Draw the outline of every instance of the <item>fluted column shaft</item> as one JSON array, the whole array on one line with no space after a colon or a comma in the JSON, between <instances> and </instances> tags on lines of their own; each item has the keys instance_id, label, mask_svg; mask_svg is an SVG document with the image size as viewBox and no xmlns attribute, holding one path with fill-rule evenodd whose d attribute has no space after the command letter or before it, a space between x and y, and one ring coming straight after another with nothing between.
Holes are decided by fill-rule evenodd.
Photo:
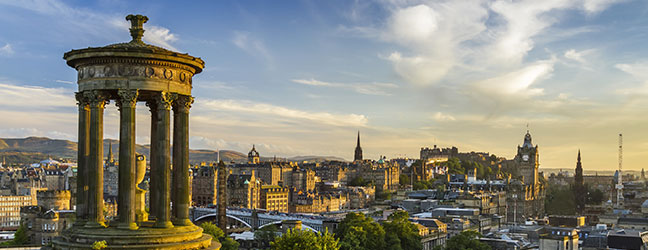
<instances>
[{"instance_id":1,"label":"fluted column shaft","mask_svg":"<svg viewBox=\"0 0 648 250\"><path fill-rule=\"evenodd\" d=\"M158 115L157 110L157 105L155 99L149 99L146 103L150 110L151 114L151 132L150 136L151 140L150 145L149 160L150 164L149 175L149 220L155 220L157 210L158 198L158 192L152 192L153 188L157 181L157 176L153 175L156 170L158 165L156 162L157 158L153 156L158 155L157 132L157 126L158 124L157 119Z\"/></svg>"},{"instance_id":2,"label":"fluted column shaft","mask_svg":"<svg viewBox=\"0 0 648 250\"><path fill-rule=\"evenodd\" d=\"M94 90L86 95L89 100L90 113L89 148L89 154L87 167L88 185L88 198L87 202L88 218L85 226L90 228L105 227L103 211L103 123L103 118L105 105L109 102L106 95L100 91Z\"/></svg>"},{"instance_id":3,"label":"fluted column shaft","mask_svg":"<svg viewBox=\"0 0 648 250\"><path fill-rule=\"evenodd\" d=\"M135 177L136 173L135 130L135 110L138 93L138 90L118 90L119 99L117 102L120 112L120 134L119 157L119 170L118 183L119 187L118 202L118 228L136 230L138 227L135 221L135 190L136 186Z\"/></svg>"},{"instance_id":4,"label":"fluted column shaft","mask_svg":"<svg viewBox=\"0 0 648 250\"><path fill-rule=\"evenodd\" d=\"M165 228L174 227L170 220L170 169L171 165L170 148L170 111L172 103L172 95L166 92L161 92L156 98L157 119L156 138L157 151L155 155L151 155L152 159L154 158L157 165L155 169L151 171L151 176L155 176L155 181L151 191L153 193L157 193L156 214L156 221L153 227Z\"/></svg>"},{"instance_id":5,"label":"fluted column shaft","mask_svg":"<svg viewBox=\"0 0 648 250\"><path fill-rule=\"evenodd\" d=\"M89 133L90 129L90 109L88 100L82 92L75 93L79 108L78 141L77 173L76 204L76 218L75 225L84 225L87 218L87 191L88 187L87 182L87 166L89 151L89 141L90 137Z\"/></svg>"},{"instance_id":6,"label":"fluted column shaft","mask_svg":"<svg viewBox=\"0 0 648 250\"><path fill-rule=\"evenodd\" d=\"M192 225L189 216L190 198L189 167L189 110L193 101L192 96L178 96L175 101L173 106L174 114L173 153L173 193L172 210L174 218L173 224L183 226Z\"/></svg>"}]
</instances>

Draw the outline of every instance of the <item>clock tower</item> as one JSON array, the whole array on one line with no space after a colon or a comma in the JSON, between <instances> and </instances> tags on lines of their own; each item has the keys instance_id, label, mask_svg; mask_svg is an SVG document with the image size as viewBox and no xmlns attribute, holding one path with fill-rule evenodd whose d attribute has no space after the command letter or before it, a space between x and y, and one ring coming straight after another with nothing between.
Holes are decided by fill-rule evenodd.
<instances>
[{"instance_id":1,"label":"clock tower","mask_svg":"<svg viewBox=\"0 0 648 250\"><path fill-rule=\"evenodd\" d=\"M523 180L525 185L538 185L538 175L539 159L538 146L532 144L532 139L530 134L528 130L524 138L524 142L522 146L518 146L517 150L517 154L514 159L514 161L518 167L519 179Z\"/></svg>"}]
</instances>

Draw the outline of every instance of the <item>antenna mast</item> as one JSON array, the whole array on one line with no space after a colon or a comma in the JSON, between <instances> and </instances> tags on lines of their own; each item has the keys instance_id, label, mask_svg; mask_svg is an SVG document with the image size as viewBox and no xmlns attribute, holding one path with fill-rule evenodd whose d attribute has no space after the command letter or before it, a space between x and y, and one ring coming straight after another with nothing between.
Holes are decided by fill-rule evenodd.
<instances>
[{"instance_id":1,"label":"antenna mast","mask_svg":"<svg viewBox=\"0 0 648 250\"><path fill-rule=\"evenodd\" d=\"M622 148L623 141L622 134L619 134L618 163L618 175L616 188L617 190L617 207L621 207L623 198L623 192L622 175L623 175L622 171L623 151L623 146Z\"/></svg>"}]
</instances>

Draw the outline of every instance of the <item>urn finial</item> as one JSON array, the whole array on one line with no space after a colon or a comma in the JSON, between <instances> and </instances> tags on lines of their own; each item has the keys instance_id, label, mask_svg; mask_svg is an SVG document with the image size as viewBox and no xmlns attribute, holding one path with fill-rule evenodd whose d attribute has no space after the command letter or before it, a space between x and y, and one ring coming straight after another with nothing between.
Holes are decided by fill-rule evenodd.
<instances>
[{"instance_id":1,"label":"urn finial","mask_svg":"<svg viewBox=\"0 0 648 250\"><path fill-rule=\"evenodd\" d=\"M133 39L131 42L142 42L143 32L144 34L143 24L147 22L148 21L148 17L146 16L129 14L131 15L126 16L126 20L130 21L131 25L130 32Z\"/></svg>"}]
</instances>

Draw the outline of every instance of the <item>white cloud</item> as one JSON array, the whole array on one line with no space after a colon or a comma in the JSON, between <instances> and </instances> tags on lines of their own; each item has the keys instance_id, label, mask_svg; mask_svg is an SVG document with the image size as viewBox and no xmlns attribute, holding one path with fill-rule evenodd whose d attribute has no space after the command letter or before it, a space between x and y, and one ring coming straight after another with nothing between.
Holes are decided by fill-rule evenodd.
<instances>
[{"instance_id":1,"label":"white cloud","mask_svg":"<svg viewBox=\"0 0 648 250\"><path fill-rule=\"evenodd\" d=\"M296 83L313 86L319 86L341 88L347 89L351 89L359 93L369 95L377 95L388 96L392 94L387 89L393 89L398 88L398 85L391 83L381 83L377 82L367 83L342 83L326 82L317 80L312 78L310 79L293 79L292 81Z\"/></svg>"},{"instance_id":2,"label":"white cloud","mask_svg":"<svg viewBox=\"0 0 648 250\"><path fill-rule=\"evenodd\" d=\"M232 40L233 44L247 53L254 56L260 56L266 63L269 67L273 67L273 59L271 55L263 42L263 41L252 36L251 32L239 31L235 31Z\"/></svg>"},{"instance_id":3,"label":"white cloud","mask_svg":"<svg viewBox=\"0 0 648 250\"><path fill-rule=\"evenodd\" d=\"M233 100L203 100L200 105L203 106L203 110L233 111L236 112L251 113L259 115L263 115L287 118L293 120L304 120L326 125L339 126L363 127L367 125L368 121L367 117L363 115L353 114L336 114L324 112L314 112L283 107L265 103L261 103L249 101Z\"/></svg>"},{"instance_id":4,"label":"white cloud","mask_svg":"<svg viewBox=\"0 0 648 250\"><path fill-rule=\"evenodd\" d=\"M586 12L591 14L600 12L612 5L617 3L621 3L627 0L583 0L583 8Z\"/></svg>"},{"instance_id":5,"label":"white cloud","mask_svg":"<svg viewBox=\"0 0 648 250\"><path fill-rule=\"evenodd\" d=\"M620 70L632 76L643 83L641 85L629 88L619 89L617 92L621 94L632 96L641 96L648 95L648 62L638 62L631 64L616 64L615 67Z\"/></svg>"},{"instance_id":6,"label":"white cloud","mask_svg":"<svg viewBox=\"0 0 648 250\"><path fill-rule=\"evenodd\" d=\"M174 51L181 52L177 48L170 44L179 40L177 35L172 33L168 28L158 26L150 24L149 22L145 23L144 26L145 31L142 39L145 42L168 49ZM113 18L109 23L120 30L127 31L130 27L130 22L129 22L122 18Z\"/></svg>"},{"instance_id":7,"label":"white cloud","mask_svg":"<svg viewBox=\"0 0 648 250\"><path fill-rule=\"evenodd\" d=\"M129 24L122 15L106 14L89 9L72 7L61 1L57 0L34 0L30 1L0 1L0 5L9 5L52 17L52 22L57 23L60 28L57 32L71 36L89 37L88 36L100 37L108 39L115 39L121 37L128 33ZM152 44L172 50L177 51L179 50L170 44L178 40L177 35L171 33L169 29L151 24L150 22L144 25L145 31L143 40Z\"/></svg>"},{"instance_id":8,"label":"white cloud","mask_svg":"<svg viewBox=\"0 0 648 250\"><path fill-rule=\"evenodd\" d=\"M65 107L72 107L76 106L74 96L74 91L70 89L56 88L49 88L34 86L21 86L10 84L0 83L0 106L5 107L12 107L12 109L24 109L29 108L38 110Z\"/></svg>"},{"instance_id":9,"label":"white cloud","mask_svg":"<svg viewBox=\"0 0 648 250\"><path fill-rule=\"evenodd\" d=\"M533 88L532 85L540 81L549 77L553 71L553 67L554 63L550 61L541 61L541 62L530 65L516 71L511 72L495 77L476 82L471 85L478 89L483 93L487 93L497 99L504 97L506 98L523 99L543 94L545 89L539 88Z\"/></svg>"},{"instance_id":10,"label":"white cloud","mask_svg":"<svg viewBox=\"0 0 648 250\"><path fill-rule=\"evenodd\" d=\"M588 53L584 51L579 52L573 49L571 49L566 51L565 50L564 56L565 58L573 60L580 63L585 63L585 59L584 56Z\"/></svg>"},{"instance_id":11,"label":"white cloud","mask_svg":"<svg viewBox=\"0 0 648 250\"><path fill-rule=\"evenodd\" d=\"M1 47L0 48L0 55L5 56L9 56L14 54L14 51L11 45L11 44L8 43Z\"/></svg>"},{"instance_id":12,"label":"white cloud","mask_svg":"<svg viewBox=\"0 0 648 250\"><path fill-rule=\"evenodd\" d=\"M454 116L440 112L436 112L432 117L435 121L441 122L448 121L455 121L456 119Z\"/></svg>"},{"instance_id":13,"label":"white cloud","mask_svg":"<svg viewBox=\"0 0 648 250\"><path fill-rule=\"evenodd\" d=\"M394 51L388 56L383 58L391 62L397 74L407 81L415 84L424 85L434 84L447 75L452 68L458 63L462 53L460 46L463 42L473 39L487 28L484 23L489 13L481 1L448 1L439 3L421 4L410 6L402 6L398 3L387 20L381 39L394 42L406 48L409 52Z\"/></svg>"}]
</instances>

